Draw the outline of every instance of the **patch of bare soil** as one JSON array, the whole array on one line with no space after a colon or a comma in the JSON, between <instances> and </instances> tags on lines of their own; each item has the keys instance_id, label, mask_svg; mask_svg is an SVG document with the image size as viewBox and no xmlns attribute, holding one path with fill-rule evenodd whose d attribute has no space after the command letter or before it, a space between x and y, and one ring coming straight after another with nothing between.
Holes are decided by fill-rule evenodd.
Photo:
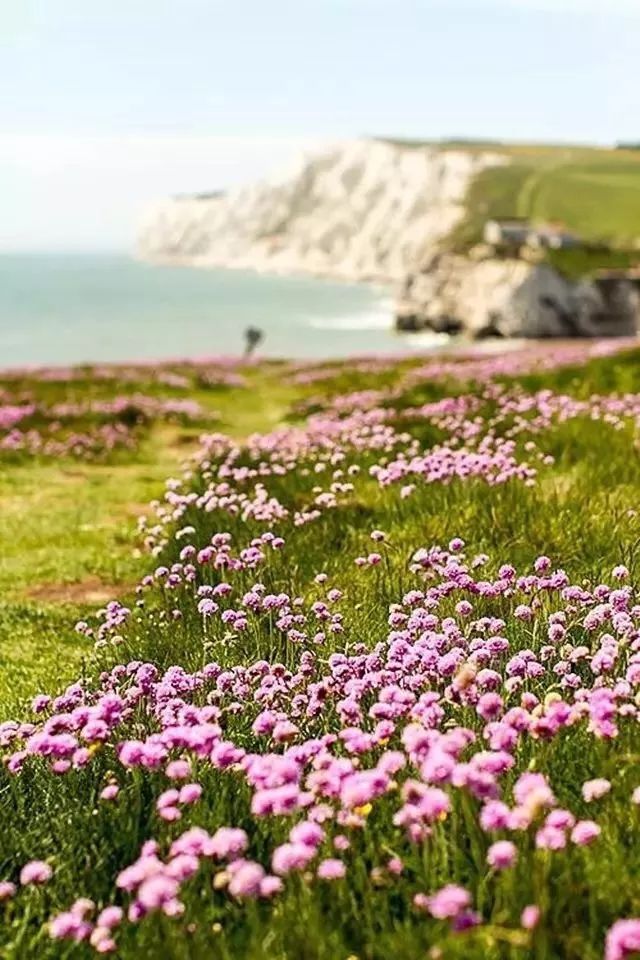
<instances>
[{"instance_id":1,"label":"patch of bare soil","mask_svg":"<svg viewBox=\"0 0 640 960\"><path fill-rule=\"evenodd\" d=\"M104 583L96 576L91 576L79 582L73 583L49 583L37 584L24 591L29 598L47 603L72 603L98 605L113 599L123 592L124 585Z\"/></svg>"}]
</instances>

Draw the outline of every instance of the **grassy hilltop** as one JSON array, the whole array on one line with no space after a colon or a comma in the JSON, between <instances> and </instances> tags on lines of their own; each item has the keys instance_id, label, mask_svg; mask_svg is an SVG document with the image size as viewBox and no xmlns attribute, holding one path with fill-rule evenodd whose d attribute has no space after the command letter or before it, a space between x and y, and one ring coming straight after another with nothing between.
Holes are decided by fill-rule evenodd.
<instances>
[{"instance_id":1,"label":"grassy hilltop","mask_svg":"<svg viewBox=\"0 0 640 960\"><path fill-rule=\"evenodd\" d=\"M467 214L451 239L457 248L464 250L480 240L486 219L517 217L527 218L534 222L560 222L590 244L610 246L611 251L550 253L550 257L559 267L573 273L604 266L626 266L640 259L640 151L576 146L512 145L490 142L449 141L438 145L442 147L476 151L489 151L501 154L509 161L506 165L487 168L473 181L466 200ZM396 141L418 149L422 144L417 141Z\"/></svg>"}]
</instances>

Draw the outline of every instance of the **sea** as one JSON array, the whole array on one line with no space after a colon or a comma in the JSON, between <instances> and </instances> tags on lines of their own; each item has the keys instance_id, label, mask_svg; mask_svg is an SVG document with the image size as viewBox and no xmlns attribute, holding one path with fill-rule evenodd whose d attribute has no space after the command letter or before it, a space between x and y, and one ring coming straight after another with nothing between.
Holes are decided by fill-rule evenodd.
<instances>
[{"instance_id":1,"label":"sea","mask_svg":"<svg viewBox=\"0 0 640 960\"><path fill-rule=\"evenodd\" d=\"M365 285L338 283L298 276L273 276L243 271L150 265L125 256L100 254L0 254L0 367L94 362L143 361L240 355L244 345L244 332L249 325L262 329L264 336L258 355L299 359L330 358L424 350L443 342L435 335L406 336L394 332L390 292Z\"/></svg>"}]
</instances>

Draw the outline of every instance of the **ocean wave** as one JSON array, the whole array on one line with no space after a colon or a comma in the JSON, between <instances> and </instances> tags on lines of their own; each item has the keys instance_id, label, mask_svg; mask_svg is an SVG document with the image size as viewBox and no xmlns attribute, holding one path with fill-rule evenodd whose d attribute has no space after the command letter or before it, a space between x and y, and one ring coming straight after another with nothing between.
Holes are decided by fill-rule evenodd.
<instances>
[{"instance_id":1,"label":"ocean wave","mask_svg":"<svg viewBox=\"0 0 640 960\"><path fill-rule=\"evenodd\" d=\"M391 300L381 302L370 310L335 316L311 316L307 318L308 325L316 329L320 329L340 331L393 330L393 305Z\"/></svg>"}]
</instances>

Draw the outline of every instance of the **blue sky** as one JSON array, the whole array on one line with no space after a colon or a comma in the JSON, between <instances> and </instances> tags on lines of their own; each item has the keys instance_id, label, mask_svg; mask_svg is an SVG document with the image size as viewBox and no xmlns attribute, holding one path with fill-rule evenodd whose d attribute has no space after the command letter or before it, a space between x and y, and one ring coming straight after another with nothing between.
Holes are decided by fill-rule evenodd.
<instances>
[{"instance_id":1,"label":"blue sky","mask_svg":"<svg viewBox=\"0 0 640 960\"><path fill-rule=\"evenodd\" d=\"M211 189L244 181L279 166L300 148L365 133L414 137L485 136L524 140L608 142L626 138L640 139L640 0L283 0L0 0L0 249L126 248L132 241L137 215L151 199L173 192Z\"/></svg>"}]
</instances>

